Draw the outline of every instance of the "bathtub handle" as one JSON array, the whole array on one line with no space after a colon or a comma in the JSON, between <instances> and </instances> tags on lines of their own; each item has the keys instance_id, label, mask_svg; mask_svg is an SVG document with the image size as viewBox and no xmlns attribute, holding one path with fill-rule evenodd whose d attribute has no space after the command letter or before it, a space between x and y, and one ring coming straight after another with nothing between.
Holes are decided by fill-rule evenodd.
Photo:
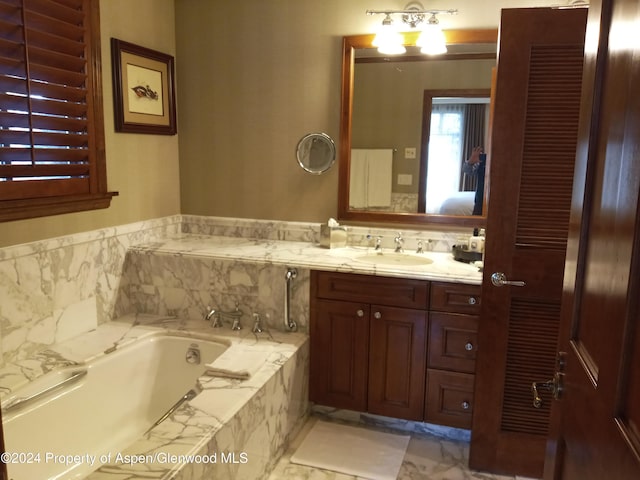
<instances>
[{"instance_id":1,"label":"bathtub handle","mask_svg":"<svg viewBox=\"0 0 640 480\"><path fill-rule=\"evenodd\" d=\"M4 406L2 408L5 413L11 410L24 405L48 394L78 381L88 373L88 369L83 369L79 370L74 370L69 377L53 385L26 397L19 397L10 401Z\"/></svg>"}]
</instances>

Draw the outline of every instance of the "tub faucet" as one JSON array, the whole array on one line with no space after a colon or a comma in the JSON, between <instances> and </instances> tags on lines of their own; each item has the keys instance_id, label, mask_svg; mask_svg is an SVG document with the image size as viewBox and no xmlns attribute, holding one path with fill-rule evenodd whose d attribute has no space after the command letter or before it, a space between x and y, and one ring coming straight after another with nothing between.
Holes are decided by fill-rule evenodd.
<instances>
[{"instance_id":1,"label":"tub faucet","mask_svg":"<svg viewBox=\"0 0 640 480\"><path fill-rule=\"evenodd\" d=\"M217 328L222 327L222 320L219 312L215 308L207 307L208 312L204 317L205 321L209 321L212 328Z\"/></svg>"},{"instance_id":2,"label":"tub faucet","mask_svg":"<svg viewBox=\"0 0 640 480\"><path fill-rule=\"evenodd\" d=\"M241 316L242 318L243 312L239 308L236 302L234 311L226 312L220 312L223 318L231 319L232 323L231 329L235 331L241 330L242 326L240 322Z\"/></svg>"},{"instance_id":3,"label":"tub faucet","mask_svg":"<svg viewBox=\"0 0 640 480\"><path fill-rule=\"evenodd\" d=\"M234 311L224 311L209 307L207 307L209 311L205 316L205 320L210 321L210 323L213 328L218 328L223 326L225 320L230 321L232 330L241 330L242 326L240 322L243 312L239 308L237 302Z\"/></svg>"},{"instance_id":4,"label":"tub faucet","mask_svg":"<svg viewBox=\"0 0 640 480\"><path fill-rule=\"evenodd\" d=\"M397 253L401 253L403 252L403 248L404 240L400 231L398 234L394 239L395 245L395 252Z\"/></svg>"},{"instance_id":5,"label":"tub faucet","mask_svg":"<svg viewBox=\"0 0 640 480\"><path fill-rule=\"evenodd\" d=\"M252 330L253 333L259 333L263 332L262 322L261 321L261 317L259 313L253 313L254 324Z\"/></svg>"}]
</instances>

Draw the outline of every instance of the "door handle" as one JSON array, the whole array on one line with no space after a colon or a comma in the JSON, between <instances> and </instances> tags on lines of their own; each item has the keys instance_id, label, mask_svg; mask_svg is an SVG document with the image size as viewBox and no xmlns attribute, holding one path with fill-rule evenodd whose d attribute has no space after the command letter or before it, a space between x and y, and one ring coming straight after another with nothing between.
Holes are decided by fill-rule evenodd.
<instances>
[{"instance_id":1,"label":"door handle","mask_svg":"<svg viewBox=\"0 0 640 480\"><path fill-rule=\"evenodd\" d=\"M494 286L499 287L507 285L523 287L527 284L523 281L509 281L504 273L500 272L496 272L491 275L491 281Z\"/></svg>"},{"instance_id":2,"label":"door handle","mask_svg":"<svg viewBox=\"0 0 640 480\"><path fill-rule=\"evenodd\" d=\"M544 382L532 382L531 389L534 398L533 401L533 406L538 409L541 408L543 401L539 394L538 390L542 388L547 390L552 393L553 398L557 400L561 398L564 387L564 373L556 372L551 380Z\"/></svg>"}]
</instances>

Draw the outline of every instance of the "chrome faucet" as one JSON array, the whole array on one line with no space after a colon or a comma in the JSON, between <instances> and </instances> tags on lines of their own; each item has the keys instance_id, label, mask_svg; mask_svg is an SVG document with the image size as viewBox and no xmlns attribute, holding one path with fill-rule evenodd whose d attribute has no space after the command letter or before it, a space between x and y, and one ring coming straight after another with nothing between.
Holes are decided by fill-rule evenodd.
<instances>
[{"instance_id":1,"label":"chrome faucet","mask_svg":"<svg viewBox=\"0 0 640 480\"><path fill-rule=\"evenodd\" d=\"M418 240L416 253L419 254L424 253L423 244L422 240Z\"/></svg>"},{"instance_id":2,"label":"chrome faucet","mask_svg":"<svg viewBox=\"0 0 640 480\"><path fill-rule=\"evenodd\" d=\"M209 311L204 318L206 321L210 321L211 327L216 328L223 327L223 320L229 320L232 322L231 329L234 330L241 330L242 326L240 322L243 312L239 308L237 302L234 311L227 312L214 309L216 308L207 307Z\"/></svg>"},{"instance_id":3,"label":"chrome faucet","mask_svg":"<svg viewBox=\"0 0 640 480\"><path fill-rule=\"evenodd\" d=\"M403 250L404 240L400 231L398 234L394 239L395 245L395 252L397 253L401 253L405 250Z\"/></svg>"},{"instance_id":4,"label":"chrome faucet","mask_svg":"<svg viewBox=\"0 0 640 480\"><path fill-rule=\"evenodd\" d=\"M374 250L377 251L381 251L381 246L382 238L381 236L377 236L375 240L375 245Z\"/></svg>"},{"instance_id":5,"label":"chrome faucet","mask_svg":"<svg viewBox=\"0 0 640 480\"><path fill-rule=\"evenodd\" d=\"M259 313L253 313L254 324L252 330L253 333L259 333L263 332L262 322L261 321L261 317Z\"/></svg>"},{"instance_id":6,"label":"chrome faucet","mask_svg":"<svg viewBox=\"0 0 640 480\"><path fill-rule=\"evenodd\" d=\"M219 313L215 308L211 308L210 306L207 307L208 313L206 313L204 317L205 321L209 321L211 326L211 327L216 328L222 327L222 323L221 318Z\"/></svg>"}]
</instances>

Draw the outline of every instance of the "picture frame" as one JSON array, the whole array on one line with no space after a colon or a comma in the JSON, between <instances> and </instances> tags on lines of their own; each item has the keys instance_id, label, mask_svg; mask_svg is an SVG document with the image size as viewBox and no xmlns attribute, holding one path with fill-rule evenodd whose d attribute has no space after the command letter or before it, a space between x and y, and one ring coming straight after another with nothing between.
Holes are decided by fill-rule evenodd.
<instances>
[{"instance_id":1,"label":"picture frame","mask_svg":"<svg viewBox=\"0 0 640 480\"><path fill-rule=\"evenodd\" d=\"M177 134L174 68L174 57L169 55L111 37L111 44L113 79L114 118L115 132L171 135Z\"/></svg>"}]
</instances>

